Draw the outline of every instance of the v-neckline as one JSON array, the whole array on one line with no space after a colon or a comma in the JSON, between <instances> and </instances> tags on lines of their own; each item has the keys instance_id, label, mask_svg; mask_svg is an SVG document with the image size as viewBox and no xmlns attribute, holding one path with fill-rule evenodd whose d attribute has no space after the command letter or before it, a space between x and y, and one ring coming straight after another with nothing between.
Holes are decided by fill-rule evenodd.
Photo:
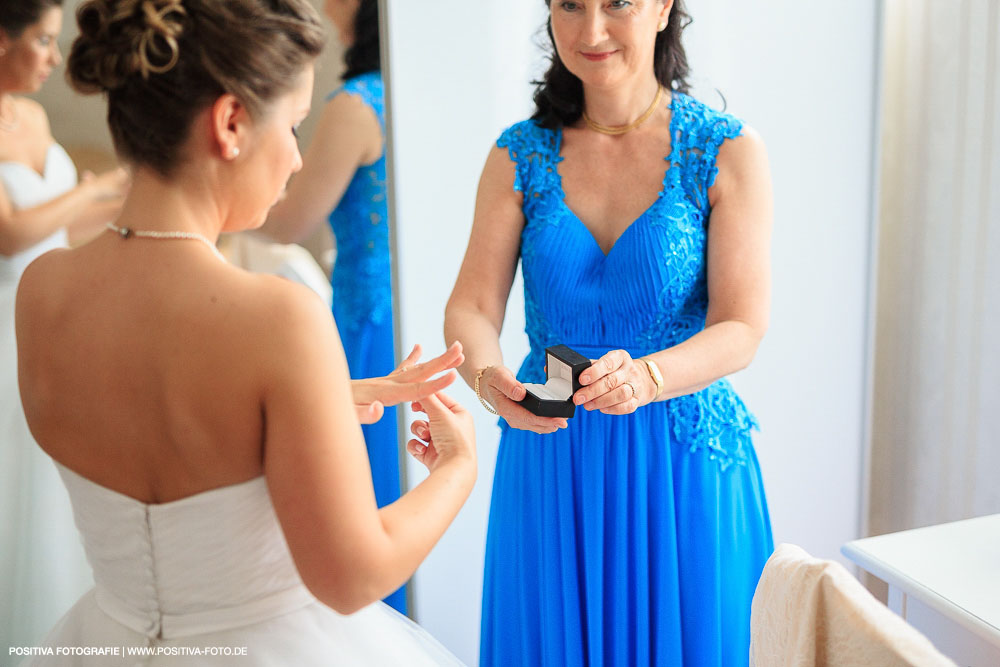
<instances>
[{"instance_id":1,"label":"v-neckline","mask_svg":"<svg viewBox=\"0 0 1000 667\"><path fill-rule=\"evenodd\" d=\"M675 165L675 137L677 112L676 105L679 93L671 89L671 98L669 106L671 115L668 126L668 130L670 138L670 149L668 153L663 159L668 163L664 170L660 189L654 201L626 226L614 241L606 253L591 230L582 220L579 216L566 202L566 195L562 182L562 176L558 168L558 163L563 161L561 150L563 138L563 129L561 125L556 131L555 157L553 167L559 195L559 202L563 209L570 214L577 223L588 235L594 246L604 259L608 258L628 232L640 221L646 217L661 201L667 189L666 184L668 174Z\"/></svg>"}]
</instances>

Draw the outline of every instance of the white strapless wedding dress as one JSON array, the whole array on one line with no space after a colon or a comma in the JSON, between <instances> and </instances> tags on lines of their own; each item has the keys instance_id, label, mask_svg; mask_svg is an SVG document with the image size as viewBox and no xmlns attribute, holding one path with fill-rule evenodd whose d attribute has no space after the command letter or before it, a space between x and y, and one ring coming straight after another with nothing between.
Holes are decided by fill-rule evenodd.
<instances>
[{"instance_id":1,"label":"white strapless wedding dress","mask_svg":"<svg viewBox=\"0 0 1000 667\"><path fill-rule=\"evenodd\" d=\"M258 666L358 665L363 666L456 665L460 662L416 624L379 601L347 617L319 603L302 584L275 515L264 477L216 489L168 503L149 505L99 485L57 464L68 490L96 584L56 626L36 652L55 655L28 657L23 667L49 665L175 667L180 664ZM106 655L59 657L60 647L83 648Z\"/></svg>"},{"instance_id":2,"label":"white strapless wedding dress","mask_svg":"<svg viewBox=\"0 0 1000 667\"><path fill-rule=\"evenodd\" d=\"M14 299L21 274L31 261L48 250L66 245L66 232L60 231L31 248L11 257L0 256L0 664L9 664L8 646L35 645L93 582L73 520L68 497L51 460L32 439L23 415L18 388L16 348L14 326ZM73 188L78 180L72 160L58 144L53 144L47 151L44 175L23 164L12 162L0 162L0 184L15 209L26 209L46 202Z\"/></svg>"}]
</instances>

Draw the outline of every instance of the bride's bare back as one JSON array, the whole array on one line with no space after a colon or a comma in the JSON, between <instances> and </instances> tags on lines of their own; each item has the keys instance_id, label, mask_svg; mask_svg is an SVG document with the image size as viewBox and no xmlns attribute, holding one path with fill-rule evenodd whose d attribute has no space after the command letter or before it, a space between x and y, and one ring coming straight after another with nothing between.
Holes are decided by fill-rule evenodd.
<instances>
[{"instance_id":1,"label":"bride's bare back","mask_svg":"<svg viewBox=\"0 0 1000 667\"><path fill-rule=\"evenodd\" d=\"M53 458L96 482L145 502L164 502L261 475L263 471L263 410L268 384L278 366L296 367L295 350L284 349L289 310L319 298L282 279L250 274L225 264L198 241L185 240L123 239L109 233L80 249L50 253L31 266L23 279L19 297L18 324L20 378L26 413L37 441ZM328 369L343 379L347 366ZM331 338L331 330L313 332L315 336ZM350 391L343 380L340 391Z\"/></svg>"}]
</instances>

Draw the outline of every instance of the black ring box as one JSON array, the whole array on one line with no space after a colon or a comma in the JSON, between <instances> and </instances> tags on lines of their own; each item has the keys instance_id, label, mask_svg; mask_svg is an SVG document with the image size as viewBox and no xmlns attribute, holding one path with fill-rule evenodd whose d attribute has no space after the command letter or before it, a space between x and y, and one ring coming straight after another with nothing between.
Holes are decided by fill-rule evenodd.
<instances>
[{"instance_id":1,"label":"black ring box","mask_svg":"<svg viewBox=\"0 0 1000 667\"><path fill-rule=\"evenodd\" d=\"M524 383L527 394L519 403L536 416L547 417L573 417L575 413L575 405L571 398L582 386L579 380L580 374L592 365L590 359L579 354L564 344L546 348L546 368L547 380L545 384Z\"/></svg>"}]
</instances>

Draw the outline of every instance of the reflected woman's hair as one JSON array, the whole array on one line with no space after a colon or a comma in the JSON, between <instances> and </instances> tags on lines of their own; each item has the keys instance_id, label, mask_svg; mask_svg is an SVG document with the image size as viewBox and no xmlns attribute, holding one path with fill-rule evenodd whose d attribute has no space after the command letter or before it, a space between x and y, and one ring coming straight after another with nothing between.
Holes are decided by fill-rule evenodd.
<instances>
[{"instance_id":1,"label":"reflected woman's hair","mask_svg":"<svg viewBox=\"0 0 1000 667\"><path fill-rule=\"evenodd\" d=\"M533 82L536 86L533 100L537 108L531 118L545 128L552 129L577 122L583 111L583 89L580 80L567 69L561 60L555 46L550 17L547 24L547 31L551 46L550 66L542 80ZM692 22L685 9L683 0L674 0L667 27L657 35L654 54L654 71L657 79L665 88L685 93L689 92L688 76L689 66L681 38L682 31ZM545 0L546 6L551 6L551 0Z\"/></svg>"},{"instance_id":2,"label":"reflected woman's hair","mask_svg":"<svg viewBox=\"0 0 1000 667\"><path fill-rule=\"evenodd\" d=\"M381 71L379 25L378 0L361 0L360 4L354 19L353 42L346 52L344 58L346 69L341 78L345 81L370 71Z\"/></svg>"},{"instance_id":3,"label":"reflected woman's hair","mask_svg":"<svg viewBox=\"0 0 1000 667\"><path fill-rule=\"evenodd\" d=\"M25 29L39 21L45 11L53 7L59 7L63 6L63 0L4 0L0 5L0 27L10 39L16 40L23 33Z\"/></svg>"},{"instance_id":4,"label":"reflected woman's hair","mask_svg":"<svg viewBox=\"0 0 1000 667\"><path fill-rule=\"evenodd\" d=\"M89 0L77 12L80 34L73 44L66 69L71 85L82 94L105 93L108 99L108 122L118 156L133 164L148 166L167 177L180 160L179 151L186 141L193 118L222 94L231 93L256 117L263 114L269 101L292 89L306 64L312 62L322 49L326 39L320 17L308 0Z\"/></svg>"}]
</instances>

